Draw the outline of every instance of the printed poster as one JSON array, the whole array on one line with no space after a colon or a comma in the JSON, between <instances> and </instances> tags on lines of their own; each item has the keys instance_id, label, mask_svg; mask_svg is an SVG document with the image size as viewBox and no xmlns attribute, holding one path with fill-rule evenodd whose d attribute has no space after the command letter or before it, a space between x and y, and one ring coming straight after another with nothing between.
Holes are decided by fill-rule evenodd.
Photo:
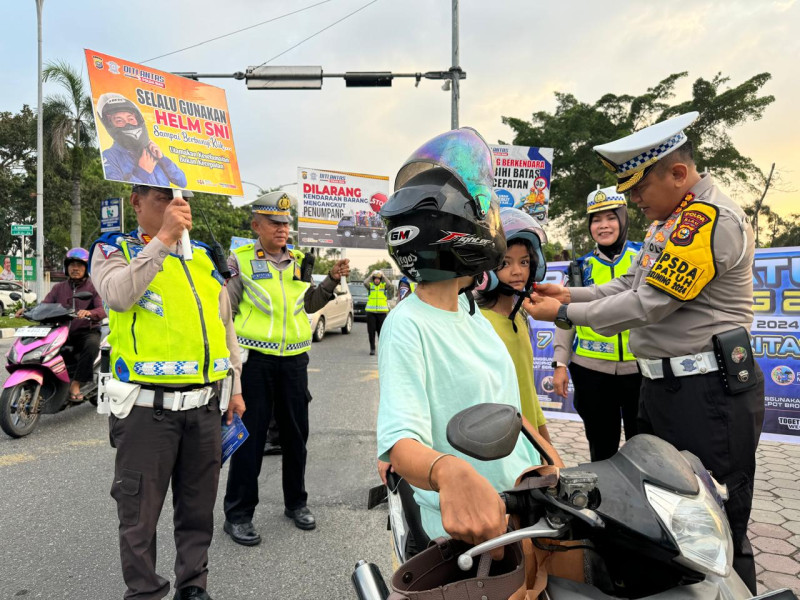
<instances>
[{"instance_id":1,"label":"printed poster","mask_svg":"<svg viewBox=\"0 0 800 600\"><path fill-rule=\"evenodd\" d=\"M541 224L545 224L548 218L553 157L553 148L547 148L497 145L491 145L494 167L494 189L502 207L512 207L520 209L538 219Z\"/></svg>"},{"instance_id":2,"label":"printed poster","mask_svg":"<svg viewBox=\"0 0 800 600\"><path fill-rule=\"evenodd\" d=\"M92 96L95 120L105 179L164 187L175 187L200 192L239 196L243 195L226 97L223 89L174 75L90 50L85 50Z\"/></svg>"},{"instance_id":3,"label":"printed poster","mask_svg":"<svg viewBox=\"0 0 800 600\"><path fill-rule=\"evenodd\" d=\"M800 247L756 249L754 269L754 320L751 330L753 356L765 375L765 416L762 434L789 436L795 436L800 444ZM537 393L543 410L555 413L576 413L573 404L573 387L570 379L567 399L555 395L553 387L553 344L555 328L553 324L530 319L531 341L534 353L534 376ZM562 284L567 281L569 262L549 262L545 282Z\"/></svg>"},{"instance_id":4,"label":"printed poster","mask_svg":"<svg viewBox=\"0 0 800 600\"><path fill-rule=\"evenodd\" d=\"M389 196L389 177L337 171L298 167L298 245L324 248L331 247L385 249L385 228L378 213Z\"/></svg>"}]
</instances>

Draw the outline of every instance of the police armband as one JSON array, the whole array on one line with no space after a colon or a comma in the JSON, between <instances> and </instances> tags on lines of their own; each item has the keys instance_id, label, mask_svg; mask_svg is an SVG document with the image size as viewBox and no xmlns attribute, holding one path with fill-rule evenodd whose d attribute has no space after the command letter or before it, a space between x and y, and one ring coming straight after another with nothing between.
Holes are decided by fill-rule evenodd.
<instances>
[{"instance_id":1,"label":"police armband","mask_svg":"<svg viewBox=\"0 0 800 600\"><path fill-rule=\"evenodd\" d=\"M715 258L712 245L714 232L718 216L718 209L713 205L702 202L694 202L681 213L679 220L670 234L666 246L654 264L646 278L646 283L671 297L681 301L689 301L695 299L716 274Z\"/></svg>"}]
</instances>

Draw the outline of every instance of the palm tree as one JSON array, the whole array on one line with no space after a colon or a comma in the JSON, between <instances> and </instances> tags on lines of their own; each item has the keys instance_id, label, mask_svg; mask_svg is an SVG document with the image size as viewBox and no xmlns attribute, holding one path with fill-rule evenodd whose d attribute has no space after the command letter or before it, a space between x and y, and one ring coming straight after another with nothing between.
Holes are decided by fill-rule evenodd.
<instances>
[{"instance_id":1,"label":"palm tree","mask_svg":"<svg viewBox=\"0 0 800 600\"><path fill-rule=\"evenodd\" d=\"M60 85L66 94L50 95L44 100L43 113L45 134L48 138L48 149L58 161L66 164L72 184L71 195L71 214L70 237L72 247L81 246L81 199L80 194L82 169L86 150L94 144L94 125L92 101L83 80L82 74L64 61L47 63L43 71L43 82L51 81Z\"/></svg>"}]
</instances>

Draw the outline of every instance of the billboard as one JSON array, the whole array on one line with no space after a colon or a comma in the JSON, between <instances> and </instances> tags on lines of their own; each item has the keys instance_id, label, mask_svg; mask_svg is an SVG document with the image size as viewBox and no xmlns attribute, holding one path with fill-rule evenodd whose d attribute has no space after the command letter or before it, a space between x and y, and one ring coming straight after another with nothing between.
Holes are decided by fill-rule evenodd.
<instances>
[{"instance_id":1,"label":"billboard","mask_svg":"<svg viewBox=\"0 0 800 600\"><path fill-rule=\"evenodd\" d=\"M90 50L85 50L92 96L95 120L105 179L117 181L187 189L198 192L242 196L242 189L225 92L220 88L184 78Z\"/></svg>"},{"instance_id":2,"label":"billboard","mask_svg":"<svg viewBox=\"0 0 800 600\"><path fill-rule=\"evenodd\" d=\"M550 185L552 172L553 148L545 148L499 145L491 145L495 180L494 189L502 207L511 207L518 208L537 218L541 224L547 223L550 201Z\"/></svg>"},{"instance_id":3,"label":"billboard","mask_svg":"<svg viewBox=\"0 0 800 600\"><path fill-rule=\"evenodd\" d=\"M298 245L309 247L330 247L384 249L386 230L378 213L389 196L389 177L384 176L298 167Z\"/></svg>"},{"instance_id":4,"label":"billboard","mask_svg":"<svg viewBox=\"0 0 800 600\"><path fill-rule=\"evenodd\" d=\"M753 354L765 376L765 417L762 433L795 436L800 444L800 336L800 247L756 249L754 267L754 320L751 329ZM573 387L570 379L567 399L554 394L552 361L553 357L554 324L530 320L530 333L534 354L534 376L537 393L543 410L555 413L576 413L572 402ZM564 284L567 280L569 262L549 262L546 282Z\"/></svg>"}]
</instances>

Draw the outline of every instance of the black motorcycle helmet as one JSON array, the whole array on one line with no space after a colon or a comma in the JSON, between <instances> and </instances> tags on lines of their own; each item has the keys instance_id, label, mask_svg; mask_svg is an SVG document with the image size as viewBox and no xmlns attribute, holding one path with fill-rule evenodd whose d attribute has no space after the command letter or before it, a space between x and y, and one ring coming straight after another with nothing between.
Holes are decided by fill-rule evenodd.
<instances>
[{"instance_id":1,"label":"black motorcycle helmet","mask_svg":"<svg viewBox=\"0 0 800 600\"><path fill-rule=\"evenodd\" d=\"M399 171L395 182L396 190L379 212L387 230L386 240L389 253L404 275L415 282L430 282L447 280L465 276L475 276L498 266L506 251L505 239L499 217L498 203L492 189L493 176L490 150L478 133L470 128L462 128L438 136L421 147L410 157Z\"/></svg>"}]
</instances>

